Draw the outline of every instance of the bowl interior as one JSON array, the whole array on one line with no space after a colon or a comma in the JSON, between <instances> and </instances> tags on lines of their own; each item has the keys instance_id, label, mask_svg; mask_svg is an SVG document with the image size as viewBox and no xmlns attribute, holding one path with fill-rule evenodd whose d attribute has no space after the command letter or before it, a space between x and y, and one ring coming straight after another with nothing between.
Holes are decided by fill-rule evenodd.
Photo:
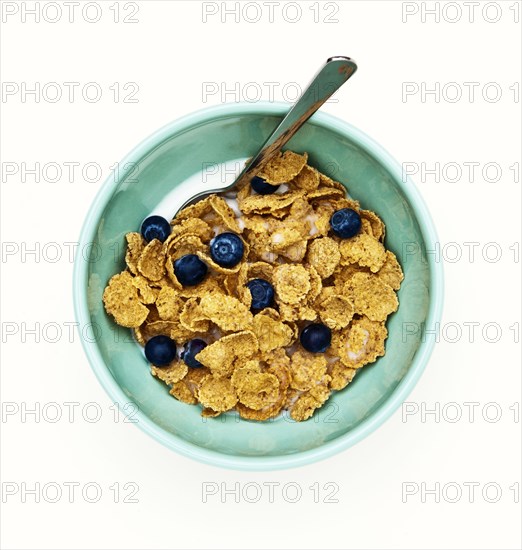
<instances>
[{"instance_id":1,"label":"bowl interior","mask_svg":"<svg viewBox=\"0 0 522 550\"><path fill-rule=\"evenodd\" d=\"M216 419L201 419L199 406L182 404L169 395L167 386L150 376L148 365L128 330L115 325L102 307L102 292L109 278L124 268L125 233L139 230L141 222L172 189L202 168L202 161L219 163L252 155L280 121L282 117L263 113L253 112L239 115L225 114L206 121L199 121L171 134L140 158L134 159L137 163L115 187L111 198L99 211L99 223L93 236L92 254L87 263L88 291L88 311L94 327L98 352L114 380L130 401L136 404L143 415L165 431L174 448L180 441L215 452L238 457L271 457L289 455L317 448L346 434L366 420L386 402L407 374L414 357L422 345L419 327L427 319L430 302L430 270L422 246L424 240L413 208L397 180L397 173L385 166L374 153L346 130L312 119L296 134L287 147L297 152L308 152L310 164L346 185L351 195L361 202L362 207L375 211L386 223L386 246L396 254L404 270L405 280L399 292L400 309L387 320L389 333L385 356L362 370L345 390L335 393L310 421L295 424L286 415L265 423L249 422L228 414ZM410 327L406 338L403 330L405 326Z\"/></svg>"}]
</instances>

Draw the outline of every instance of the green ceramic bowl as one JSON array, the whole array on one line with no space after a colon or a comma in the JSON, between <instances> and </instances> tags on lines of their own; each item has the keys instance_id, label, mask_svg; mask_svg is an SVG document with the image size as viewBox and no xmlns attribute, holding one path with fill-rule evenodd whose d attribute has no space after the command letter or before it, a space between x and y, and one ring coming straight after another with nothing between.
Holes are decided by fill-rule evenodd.
<instances>
[{"instance_id":1,"label":"green ceramic bowl","mask_svg":"<svg viewBox=\"0 0 522 550\"><path fill-rule=\"evenodd\" d=\"M434 339L423 337L440 320L443 298L442 268L425 251L433 248L437 238L431 217L411 180L403 181L400 166L376 143L360 131L341 120L320 112L314 115L288 144L288 148L298 152L307 151L312 165L347 185L351 194L360 201L362 206L379 214L386 224L386 246L396 254L403 267L405 279L399 292L400 308L389 320L386 355L371 366L365 367L345 390L335 393L324 407L306 422L296 423L285 416L263 423L249 422L228 414L216 419L201 419L199 406L186 405L170 397L167 386L152 377L141 350L132 340L130 330L117 327L106 314L102 305L102 293L108 278L124 268L124 234L139 229L142 221L176 185L201 170L202 161L222 162L253 155L286 113L289 105L272 103L229 104L205 109L176 120L146 139L122 161L119 179L109 178L101 188L87 216L80 238L80 251L90 250L92 254L78 254L74 273L74 296L76 315L84 336L82 342L92 368L110 397L128 412L138 410L133 416L140 428L168 447L186 456L217 466L251 470L265 470L299 466L325 458L346 449L376 429L400 406L423 372L434 345Z\"/></svg>"}]
</instances>

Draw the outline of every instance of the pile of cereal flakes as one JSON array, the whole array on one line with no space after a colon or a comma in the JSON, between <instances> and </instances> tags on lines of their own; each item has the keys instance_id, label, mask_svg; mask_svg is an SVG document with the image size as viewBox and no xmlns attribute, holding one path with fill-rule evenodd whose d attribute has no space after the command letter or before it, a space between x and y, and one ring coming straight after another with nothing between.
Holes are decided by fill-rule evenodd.
<instances>
[{"instance_id":1,"label":"pile of cereal flakes","mask_svg":"<svg viewBox=\"0 0 522 550\"><path fill-rule=\"evenodd\" d=\"M167 335L181 347L192 338L201 338L208 344L196 357L203 367L189 368L179 356L166 367L151 366L151 373L170 387L170 394L184 403L203 405L202 415L212 417L234 409L244 419L263 421L277 416L286 410L295 421L306 420L327 401L333 391L342 389L352 381L358 369L384 355L387 316L398 309L397 291L403 279L402 270L394 254L383 247L385 228L377 214L360 208L358 202L346 196L345 187L307 164L307 155L284 151L257 174L270 184L281 185L276 193L267 195L255 194L248 182L232 197L213 195L181 211L171 222L171 233L163 243L156 239L147 243L137 231L127 234L126 270L110 279L103 296L106 310L120 326L133 328L136 341L143 346L154 336ZM214 262L209 253L210 239L223 232L232 232L242 237L245 252L242 259L234 268L224 268ZM196 254L209 267L207 277L197 286L182 287L174 272L174 261L186 254ZM332 330L331 346L324 353L311 353L300 346L299 333L310 322L321 322ZM362 224L359 234L343 240L333 234L329 223L332 213L343 208L351 208L359 213ZM245 284L256 277L271 282L275 291L274 305L257 312L251 310L251 294Z\"/></svg>"}]
</instances>

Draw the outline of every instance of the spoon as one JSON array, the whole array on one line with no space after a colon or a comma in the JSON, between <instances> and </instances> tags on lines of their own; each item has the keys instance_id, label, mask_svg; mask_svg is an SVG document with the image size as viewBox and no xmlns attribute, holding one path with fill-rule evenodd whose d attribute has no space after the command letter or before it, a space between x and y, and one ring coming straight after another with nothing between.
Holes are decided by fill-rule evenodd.
<instances>
[{"instance_id":1,"label":"spoon","mask_svg":"<svg viewBox=\"0 0 522 550\"><path fill-rule=\"evenodd\" d=\"M233 190L241 183L250 176L253 170L262 167L278 154L282 148L301 127L357 70L357 64L349 57L337 56L328 59L318 72L300 97L263 145L257 154L253 156L233 183L225 187L201 192L195 195L183 204L178 211L199 201L211 194L229 192Z\"/></svg>"}]
</instances>

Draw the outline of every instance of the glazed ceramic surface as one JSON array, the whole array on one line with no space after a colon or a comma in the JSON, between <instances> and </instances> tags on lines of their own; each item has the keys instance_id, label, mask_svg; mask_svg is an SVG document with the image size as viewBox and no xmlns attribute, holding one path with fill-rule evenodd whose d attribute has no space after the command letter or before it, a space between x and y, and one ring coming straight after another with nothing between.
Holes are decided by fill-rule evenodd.
<instances>
[{"instance_id":1,"label":"glazed ceramic surface","mask_svg":"<svg viewBox=\"0 0 522 550\"><path fill-rule=\"evenodd\" d=\"M386 355L373 364L362 369L348 387L337 393L308 421L297 423L285 415L271 421L260 423L243 420L233 413L214 419L202 419L199 407L181 403L169 395L167 386L150 375L149 367L129 330L116 326L103 309L102 294L109 277L124 269L125 233L139 230L142 220L179 184L202 169L203 163L220 163L253 155L282 118L289 106L283 104L256 103L222 105L193 113L168 125L144 141L119 164L123 169L117 182L112 176L102 187L89 212L82 231L79 250L92 250L89 258L78 254L74 276L74 296L77 319L82 327L90 327L85 333L83 344L92 368L111 398L122 406L132 402L139 410L133 416L139 427L173 450L210 464L241 469L274 469L301 465L329 456L354 444L386 420L403 401L423 372L435 340L423 335L440 319L443 297L442 267L424 252L433 248L437 237L429 214L411 180L403 181L400 166L373 140L345 122L323 113L315 114L286 146L296 152L308 152L311 165L347 186L350 194L360 201L362 207L376 212L386 224L386 247L396 253L406 276L399 292L400 309L389 318Z\"/></svg>"}]
</instances>

